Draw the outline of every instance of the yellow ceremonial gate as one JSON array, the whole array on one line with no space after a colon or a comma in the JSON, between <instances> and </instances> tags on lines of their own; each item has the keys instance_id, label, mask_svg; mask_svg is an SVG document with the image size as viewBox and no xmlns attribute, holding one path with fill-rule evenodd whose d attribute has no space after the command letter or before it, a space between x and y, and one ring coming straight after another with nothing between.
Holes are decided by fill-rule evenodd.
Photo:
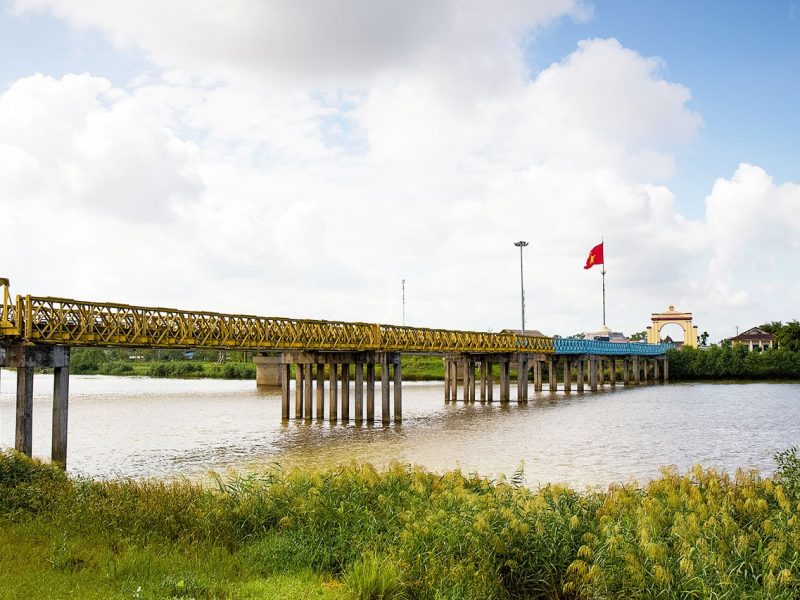
<instances>
[{"instance_id":1,"label":"yellow ceremonial gate","mask_svg":"<svg viewBox=\"0 0 800 600\"><path fill-rule=\"evenodd\" d=\"M697 348L697 326L692 326L692 313L676 311L674 306L670 305L666 312L658 313L652 313L651 317L652 325L647 327L647 339L648 343L659 343L661 339L660 334L663 327L669 324L677 324L684 330L684 345L693 348Z\"/></svg>"}]
</instances>

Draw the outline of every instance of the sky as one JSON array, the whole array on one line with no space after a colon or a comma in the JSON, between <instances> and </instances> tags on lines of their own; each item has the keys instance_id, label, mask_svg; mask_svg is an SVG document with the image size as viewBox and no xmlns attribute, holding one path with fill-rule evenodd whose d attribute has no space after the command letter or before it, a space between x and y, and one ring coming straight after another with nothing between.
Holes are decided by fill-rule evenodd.
<instances>
[{"instance_id":1,"label":"sky","mask_svg":"<svg viewBox=\"0 0 800 600\"><path fill-rule=\"evenodd\" d=\"M523 239L526 328L563 336L597 329L602 323L601 268L583 269L590 248L605 241L607 326L627 334L643 330L668 305L694 313L694 323L715 341L764 322L800 319L800 5L797 0L758 2L511 0L488 3L471 0L136 0L0 0L0 276L10 278L13 293L249 314L492 331L520 327L520 251L513 243Z\"/></svg>"}]
</instances>

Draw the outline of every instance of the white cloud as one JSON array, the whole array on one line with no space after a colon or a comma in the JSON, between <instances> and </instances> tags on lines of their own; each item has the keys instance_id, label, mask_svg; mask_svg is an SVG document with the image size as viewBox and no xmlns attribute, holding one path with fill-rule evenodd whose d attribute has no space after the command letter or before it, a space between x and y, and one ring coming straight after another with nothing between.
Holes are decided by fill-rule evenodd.
<instances>
[{"instance_id":1,"label":"white cloud","mask_svg":"<svg viewBox=\"0 0 800 600\"><path fill-rule=\"evenodd\" d=\"M217 0L194 0L106 2L102 0L15 0L17 12L48 11L79 28L100 28L120 47L143 48L157 64L223 78L282 77L310 82L312 88L322 81L338 86L343 82L362 82L379 73L440 64L456 65L460 75L472 74L473 79L495 78L499 71L518 69L515 36L544 25L565 14L582 19L590 13L581 0L503 0L488 8L478 0L409 0L402 2L387 0L324 2L316 0L238 0L224 3Z\"/></svg>"},{"instance_id":2,"label":"white cloud","mask_svg":"<svg viewBox=\"0 0 800 600\"><path fill-rule=\"evenodd\" d=\"M518 325L518 238L532 242L525 254L528 326L563 335L597 327L600 317L600 273L581 269L589 248L606 236L609 325L629 332L643 329L651 312L672 303L689 310L727 304L752 306L753 293L735 269L740 236L750 240L748 259L769 262L759 237L771 231L772 252L797 250L796 185L775 186L762 170L741 168L731 181L719 180L708 200L704 221L684 219L668 186L675 167L674 153L692 142L702 124L686 87L663 79L660 60L642 56L613 39L581 41L576 50L529 81L520 50L521 38L564 13L579 17L587 10L575 2L507 2L502 11L476 2L424 2L416 9L394 3L340 3L336 19L303 3L174 3L18 0L18 10L49 10L77 26L99 28L121 45L142 48L167 71L143 76L123 87L87 74L54 79L40 75L20 80L0 97L0 206L16 225L0 242L17 291L252 313L389 322L400 321L400 279L406 278L408 323L441 327L495 329ZM719 328L737 312L697 313L703 329ZM52 266L54 254L71 257L60 270Z\"/></svg>"},{"instance_id":3,"label":"white cloud","mask_svg":"<svg viewBox=\"0 0 800 600\"><path fill-rule=\"evenodd\" d=\"M18 81L0 97L0 148L8 161L0 175L0 184L6 192L6 201L42 205L54 210L84 210L114 213L135 220L159 220L168 215L171 203L192 202L203 186L191 165L194 149L192 144L180 140L120 90L112 88L107 80L86 75L67 75L62 80L36 75Z\"/></svg>"},{"instance_id":4,"label":"white cloud","mask_svg":"<svg viewBox=\"0 0 800 600\"><path fill-rule=\"evenodd\" d=\"M772 317L765 314L762 320L780 320L792 317L791 309L787 307L786 299L791 297L791 286L798 276L797 262L800 251L800 185L791 182L776 186L771 177L760 167L742 162L731 179L718 178L706 200L706 222L708 239L712 250L712 258L709 264L709 290L714 301L723 306L744 307L763 315L768 305L780 307L781 315Z\"/></svg>"}]
</instances>

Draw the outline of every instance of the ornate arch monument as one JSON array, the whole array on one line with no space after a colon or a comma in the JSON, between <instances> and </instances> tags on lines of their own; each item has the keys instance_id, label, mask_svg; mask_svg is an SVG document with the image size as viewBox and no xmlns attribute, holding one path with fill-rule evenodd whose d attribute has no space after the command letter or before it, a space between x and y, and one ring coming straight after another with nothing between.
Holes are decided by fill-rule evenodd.
<instances>
[{"instance_id":1,"label":"ornate arch monument","mask_svg":"<svg viewBox=\"0 0 800 600\"><path fill-rule=\"evenodd\" d=\"M652 325L647 327L647 341L650 343L658 343L662 340L660 334L663 327L668 324L677 324L684 330L684 345L697 348L697 326L692 326L692 312L677 312L674 306L670 305L666 312L651 314Z\"/></svg>"}]
</instances>

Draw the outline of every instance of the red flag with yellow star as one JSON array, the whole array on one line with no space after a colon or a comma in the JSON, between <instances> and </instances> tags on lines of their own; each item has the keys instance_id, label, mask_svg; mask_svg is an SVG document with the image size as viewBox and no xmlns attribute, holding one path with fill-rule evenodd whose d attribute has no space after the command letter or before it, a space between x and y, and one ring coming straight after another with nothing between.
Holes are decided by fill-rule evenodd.
<instances>
[{"instance_id":1,"label":"red flag with yellow star","mask_svg":"<svg viewBox=\"0 0 800 600\"><path fill-rule=\"evenodd\" d=\"M603 246L603 242L600 244L592 248L587 259L584 269L588 269L598 264L604 264Z\"/></svg>"}]
</instances>

